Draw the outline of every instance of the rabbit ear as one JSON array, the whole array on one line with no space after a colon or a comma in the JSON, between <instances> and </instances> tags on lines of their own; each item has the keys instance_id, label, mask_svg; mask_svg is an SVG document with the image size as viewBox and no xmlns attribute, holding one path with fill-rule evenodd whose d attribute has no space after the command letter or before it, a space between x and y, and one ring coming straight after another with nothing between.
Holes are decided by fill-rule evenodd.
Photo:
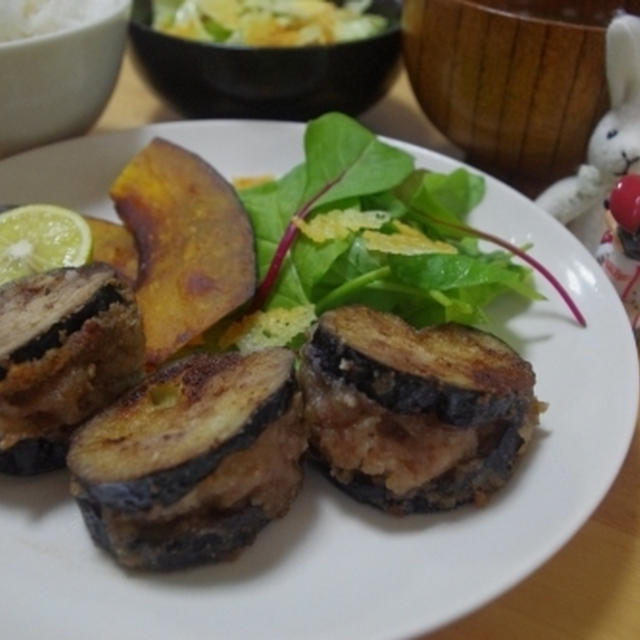
<instances>
[{"instance_id":1,"label":"rabbit ear","mask_svg":"<svg viewBox=\"0 0 640 640\"><path fill-rule=\"evenodd\" d=\"M609 25L606 34L606 69L612 108L616 109L625 103L634 102L640 103L640 17L627 14L621 14L614 18Z\"/></svg>"}]
</instances>

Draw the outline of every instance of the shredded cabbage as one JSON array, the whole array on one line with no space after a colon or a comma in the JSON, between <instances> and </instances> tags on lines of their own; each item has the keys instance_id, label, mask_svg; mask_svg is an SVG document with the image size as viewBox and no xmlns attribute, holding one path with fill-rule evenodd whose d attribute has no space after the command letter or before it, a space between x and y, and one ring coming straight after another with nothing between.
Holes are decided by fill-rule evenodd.
<instances>
[{"instance_id":1,"label":"shredded cabbage","mask_svg":"<svg viewBox=\"0 0 640 640\"><path fill-rule=\"evenodd\" d=\"M321 45L366 38L381 32L387 25L387 20L383 16L367 13L371 0L347 0L341 7L327 0L153 0L153 28L168 34L195 40L250 46L290 46Z\"/></svg>"}]
</instances>

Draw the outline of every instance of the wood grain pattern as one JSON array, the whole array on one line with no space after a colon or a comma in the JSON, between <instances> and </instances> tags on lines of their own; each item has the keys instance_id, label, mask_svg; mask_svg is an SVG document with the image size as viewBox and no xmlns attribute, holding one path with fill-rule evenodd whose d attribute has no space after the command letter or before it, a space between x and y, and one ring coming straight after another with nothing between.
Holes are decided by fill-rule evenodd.
<instances>
[{"instance_id":1,"label":"wood grain pattern","mask_svg":"<svg viewBox=\"0 0 640 640\"><path fill-rule=\"evenodd\" d=\"M407 35L403 44L408 73L417 99L427 116L444 135L465 151L469 162L533 194L555 180L573 173L585 158L588 139L596 121L606 111L607 101L604 61L604 28L529 19L480 6L487 3L502 8L505 4L498 1L478 3L467 0L406 0L403 23ZM546 12L552 9L551 3L543 3Z\"/></svg>"},{"instance_id":2,"label":"wood grain pattern","mask_svg":"<svg viewBox=\"0 0 640 640\"><path fill-rule=\"evenodd\" d=\"M561 551L530 578L494 602L456 623L434 633L423 636L420 640L456 640L510 638L521 640L631 640L640 637L640 439L637 432L624 465L609 493L591 519Z\"/></svg>"}]
</instances>

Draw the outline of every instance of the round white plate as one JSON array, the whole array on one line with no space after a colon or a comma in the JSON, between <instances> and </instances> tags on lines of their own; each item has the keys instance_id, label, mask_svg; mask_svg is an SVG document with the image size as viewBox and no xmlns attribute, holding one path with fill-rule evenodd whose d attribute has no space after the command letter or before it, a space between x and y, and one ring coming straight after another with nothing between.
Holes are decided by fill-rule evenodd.
<instances>
[{"instance_id":1,"label":"round white plate","mask_svg":"<svg viewBox=\"0 0 640 640\"><path fill-rule=\"evenodd\" d=\"M122 571L91 543L78 511L67 495L66 471L28 479L0 477L0 591L2 636L14 640L106 640L151 637L157 640L247 639L399 639L431 630L467 613L501 594L538 568L578 530L603 498L623 462L634 429L638 399L638 366L633 338L619 300L595 261L568 232L521 195L489 177L487 196L472 217L473 224L520 244L533 243L532 253L564 283L587 318L588 328L579 328L553 289L538 278L540 290L549 298L492 327L533 363L537 376L537 396L550 404L542 418L539 436L509 486L484 509L469 507L447 514L395 518L351 501L319 477L309 472L303 492L286 517L269 525L236 561L168 575L133 574ZM107 193L120 168L156 134L202 155L227 177L286 171L302 159L302 125L243 121L202 121L167 124L77 139L30 152L0 162L0 202L8 203L48 201L95 215L115 217ZM410 145L396 143L414 154L418 165L445 172L459 165L450 159Z\"/></svg>"}]
</instances>

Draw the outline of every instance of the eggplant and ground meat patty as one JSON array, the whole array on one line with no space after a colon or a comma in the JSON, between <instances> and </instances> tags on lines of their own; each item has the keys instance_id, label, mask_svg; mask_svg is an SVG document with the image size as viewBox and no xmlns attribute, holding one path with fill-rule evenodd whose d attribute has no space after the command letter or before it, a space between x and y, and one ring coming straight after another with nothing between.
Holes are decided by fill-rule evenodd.
<instances>
[{"instance_id":1,"label":"eggplant and ground meat patty","mask_svg":"<svg viewBox=\"0 0 640 640\"><path fill-rule=\"evenodd\" d=\"M287 513L303 482L301 462L309 440L302 421L301 397L294 374L295 355L290 350L275 348L248 354L196 354L163 367L94 418L74 434L67 461L72 477L71 489L94 541L128 569L172 570L231 558L250 543L264 526Z\"/></svg>"},{"instance_id":2,"label":"eggplant and ground meat patty","mask_svg":"<svg viewBox=\"0 0 640 640\"><path fill-rule=\"evenodd\" d=\"M141 378L144 353L144 339L139 313L133 292L111 267L102 263L93 263L84 267L59 269L13 281L0 288L0 472L24 475L39 473L64 466L70 435L77 425L110 403L126 389Z\"/></svg>"},{"instance_id":3,"label":"eggplant and ground meat patty","mask_svg":"<svg viewBox=\"0 0 640 640\"><path fill-rule=\"evenodd\" d=\"M534 394L535 375L530 365L498 338L473 328L452 324L415 330L395 316L352 305L323 314L308 343L303 348L299 377L305 400L305 417L310 433L310 449L313 459L335 484L356 499L396 514L448 510L468 502L482 503L508 481L515 463L533 434L541 407Z\"/></svg>"}]
</instances>

